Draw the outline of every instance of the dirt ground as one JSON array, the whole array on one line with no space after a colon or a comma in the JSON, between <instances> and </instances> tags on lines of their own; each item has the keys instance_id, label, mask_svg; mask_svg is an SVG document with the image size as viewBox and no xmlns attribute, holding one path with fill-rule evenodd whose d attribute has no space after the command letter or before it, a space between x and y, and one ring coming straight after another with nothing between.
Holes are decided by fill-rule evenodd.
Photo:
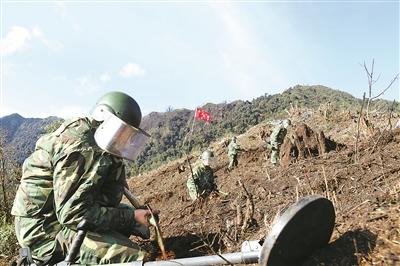
<instances>
[{"instance_id":1,"label":"dirt ground","mask_svg":"<svg viewBox=\"0 0 400 266\"><path fill-rule=\"evenodd\" d=\"M228 252L238 252L243 241L262 239L267 235L275 219L280 212L303 196L317 194L330 199L334 204L336 215L335 227L329 245L315 252L303 265L400 265L400 129L394 130L387 126L386 114L373 116L369 125L358 120L356 115L342 113L329 117L319 115L312 111L304 110L291 114L293 126L282 146L281 158L284 165L273 168L270 163L263 139L269 134L271 127L267 125L257 125L238 137L238 142L244 150L239 155L239 166L229 173L227 170L228 160L226 148L227 139L223 139L211 145L218 159L218 165L215 171L219 193L213 194L201 201L192 202L187 194L186 183L187 177L190 173L188 165L183 159L168 163L153 171L132 178L128 181L131 190L142 203L149 204L152 208L161 210L160 223L168 251L175 253L176 258L189 257ZM153 241L143 241L133 238L142 244L153 249L154 255L158 252ZM182 172L177 171L180 165L186 165L186 170ZM200 154L193 154L192 164ZM294 147L298 149L297 154L293 151Z\"/></svg>"},{"instance_id":2,"label":"dirt ground","mask_svg":"<svg viewBox=\"0 0 400 266\"><path fill-rule=\"evenodd\" d=\"M187 167L185 172L178 173L178 166L186 163L182 160L174 161L154 171L129 179L130 190L140 197L141 201L161 210L160 223L166 242L167 250L173 251L177 258L214 254L218 252L239 252L241 243L246 240L263 239L268 233L275 217L285 208L303 196L317 194L328 198L333 202L336 214L336 222L333 234L329 245L313 254L303 265L400 265L400 130L393 130L378 122L373 130L365 127L355 119L348 118L331 121L335 126L314 119L294 118L294 119L293 131L301 141L300 146L305 150L310 150L313 146L315 151L305 156L297 156L292 152L290 162L283 166L273 168L267 159L268 153L260 136L268 135L270 129L269 125L258 125L242 135L238 136L238 142L244 150L239 156L239 166L229 173L227 169L226 141L222 140L211 145L218 158L218 166L215 172L219 193L212 194L208 198L194 203L189 199L186 188L186 179L190 172ZM337 135L338 126L346 131L347 137ZM289 151L294 145L286 144L289 148L282 149L281 156ZM340 142L335 142L335 137L339 136Z\"/></svg>"}]
</instances>

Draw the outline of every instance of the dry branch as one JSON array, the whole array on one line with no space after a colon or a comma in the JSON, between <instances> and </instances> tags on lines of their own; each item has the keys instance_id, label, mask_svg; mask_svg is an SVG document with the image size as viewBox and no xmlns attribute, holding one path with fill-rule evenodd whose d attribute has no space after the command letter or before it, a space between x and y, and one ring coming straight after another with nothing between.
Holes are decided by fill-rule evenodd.
<instances>
[{"instance_id":1,"label":"dry branch","mask_svg":"<svg viewBox=\"0 0 400 266\"><path fill-rule=\"evenodd\" d=\"M358 119L357 126L357 133L355 147L354 163L357 163L358 161L358 146L360 131L360 123L362 115L365 99L365 94L364 92L361 108Z\"/></svg>"},{"instance_id":2,"label":"dry branch","mask_svg":"<svg viewBox=\"0 0 400 266\"><path fill-rule=\"evenodd\" d=\"M239 178L238 181L239 184L242 188L246 196L246 212L243 220L243 224L241 228L241 232L243 233L248 227L251 223L253 219L254 211L254 203L251 195Z\"/></svg>"}]
</instances>

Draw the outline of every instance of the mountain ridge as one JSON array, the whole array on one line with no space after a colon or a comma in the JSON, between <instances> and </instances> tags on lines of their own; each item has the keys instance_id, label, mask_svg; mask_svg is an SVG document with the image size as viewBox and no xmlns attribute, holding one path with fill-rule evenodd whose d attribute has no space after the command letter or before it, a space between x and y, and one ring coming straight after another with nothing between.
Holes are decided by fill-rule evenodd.
<instances>
[{"instance_id":1,"label":"mountain ridge","mask_svg":"<svg viewBox=\"0 0 400 266\"><path fill-rule=\"evenodd\" d=\"M227 103L208 103L200 107L211 114L212 120L209 124L202 121L193 121L194 111L186 108L172 109L165 112L152 112L144 116L141 123L141 127L153 136L149 139L140 134L136 139L134 144L137 150L135 162L129 163L132 174L135 174L152 169L167 161L181 157L187 152L204 149L213 141L224 136L242 133L250 127L271 119L287 117L289 110L297 107L315 109L329 102L333 108L344 110L360 110L362 100L355 97L348 93L319 85L306 86L302 85L297 85L277 94L271 95L265 94L250 101L238 100ZM3 139L4 147L11 152L14 160L20 163L33 151L36 140L46 132L46 128L62 119L52 116L45 118L25 118L16 113L0 118L0 135ZM391 103L385 100L375 100L372 106L374 110L386 110L390 107ZM397 111L400 106L396 105Z\"/></svg>"}]
</instances>

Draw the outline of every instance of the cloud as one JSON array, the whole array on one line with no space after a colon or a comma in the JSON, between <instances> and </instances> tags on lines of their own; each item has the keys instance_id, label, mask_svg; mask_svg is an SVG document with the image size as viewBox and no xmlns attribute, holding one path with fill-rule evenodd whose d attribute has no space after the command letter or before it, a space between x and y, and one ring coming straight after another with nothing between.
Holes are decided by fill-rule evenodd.
<instances>
[{"instance_id":1,"label":"cloud","mask_svg":"<svg viewBox=\"0 0 400 266\"><path fill-rule=\"evenodd\" d=\"M137 64L133 63L129 63L123 67L120 71L119 73L120 75L121 76L125 78L129 78L137 76L142 76L145 74L145 70L140 66Z\"/></svg>"},{"instance_id":2,"label":"cloud","mask_svg":"<svg viewBox=\"0 0 400 266\"><path fill-rule=\"evenodd\" d=\"M86 96L92 94L96 92L100 89L100 86L98 80L97 80L90 75L86 76L79 78L76 80L78 84L75 88L74 91L77 96Z\"/></svg>"},{"instance_id":3,"label":"cloud","mask_svg":"<svg viewBox=\"0 0 400 266\"><path fill-rule=\"evenodd\" d=\"M40 28L35 27L31 30L21 26L13 26L10 31L4 39L0 40L0 51L4 56L13 54L17 52L23 51L30 47L29 45L32 40L36 39L42 42L48 49L55 50L59 50L64 46L58 41L50 40L46 38Z\"/></svg>"},{"instance_id":4,"label":"cloud","mask_svg":"<svg viewBox=\"0 0 400 266\"><path fill-rule=\"evenodd\" d=\"M100 81L105 82L107 82L111 80L113 78L109 75L111 74L105 73L103 73L100 77Z\"/></svg>"},{"instance_id":5,"label":"cloud","mask_svg":"<svg viewBox=\"0 0 400 266\"><path fill-rule=\"evenodd\" d=\"M52 40L47 39L42 32L40 28L36 27L35 26L32 30L32 35L41 41L45 46L51 50L57 51L62 49L63 47L62 43L58 41Z\"/></svg>"},{"instance_id":6,"label":"cloud","mask_svg":"<svg viewBox=\"0 0 400 266\"><path fill-rule=\"evenodd\" d=\"M10 31L4 39L0 40L0 52L4 55L9 55L19 51L21 51L27 48L28 46L28 42L32 39L32 35L30 31L27 29L23 27L19 26L13 26Z\"/></svg>"}]
</instances>

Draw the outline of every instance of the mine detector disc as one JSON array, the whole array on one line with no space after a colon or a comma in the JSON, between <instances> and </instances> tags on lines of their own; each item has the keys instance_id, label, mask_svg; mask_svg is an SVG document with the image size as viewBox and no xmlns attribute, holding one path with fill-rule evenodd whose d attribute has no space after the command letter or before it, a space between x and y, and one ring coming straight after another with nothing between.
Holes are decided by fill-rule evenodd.
<instances>
[{"instance_id":1,"label":"mine detector disc","mask_svg":"<svg viewBox=\"0 0 400 266\"><path fill-rule=\"evenodd\" d=\"M335 212L332 202L324 197L314 195L312 196L304 197L284 211L284 212L276 221L273 225L263 244L260 255L259 265L264 266L275 266L298 265L316 250L328 244L334 228L335 220Z\"/></svg>"}]
</instances>

